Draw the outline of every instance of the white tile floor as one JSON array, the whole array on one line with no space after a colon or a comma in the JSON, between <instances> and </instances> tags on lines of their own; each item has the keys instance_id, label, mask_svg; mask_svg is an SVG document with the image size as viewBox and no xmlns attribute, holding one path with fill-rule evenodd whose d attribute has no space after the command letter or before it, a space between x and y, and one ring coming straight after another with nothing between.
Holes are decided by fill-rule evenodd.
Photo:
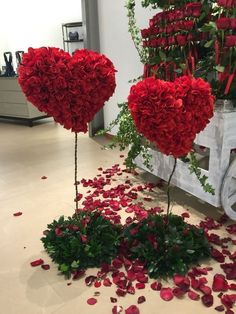
<instances>
[{"instance_id":1,"label":"white tile floor","mask_svg":"<svg viewBox=\"0 0 236 314\"><path fill-rule=\"evenodd\" d=\"M0 121L0 211L1 236L0 245L1 252L0 263L0 314L71 314L78 313L85 314L90 313L109 314L113 305L110 302L110 296L115 296L115 287L98 289L101 293L95 306L89 306L85 303L88 297L92 297L95 289L84 286L83 280L74 282L69 286L62 276L57 275L57 268L44 251L40 239L47 224L61 215L72 215L74 208L73 164L74 134L49 120L39 122L32 128L23 125ZM145 294L147 301L139 306L142 314L156 314L173 313L177 314L190 313L218 313L212 308L206 308L199 302L188 301L188 298L166 302L162 301L157 293L148 288L144 291L137 292L135 296L130 295L120 299L119 303L125 308L132 304L136 304L137 296ZM79 138L79 163L78 176L87 178L94 177L97 172L97 168L101 166L105 168L122 161L119 157L120 153L116 150L112 151L102 150L99 141L82 134ZM218 216L219 210L205 204L175 188L173 196L176 201L173 211L182 212L188 207L191 214L191 222L197 222L206 215ZM52 266L49 271L44 271L40 268L31 268L30 262L41 257ZM165 194L160 189L157 204L165 205ZM24 215L14 218L13 213L22 211ZM143 174L138 180L144 180L148 175ZM219 267L216 262L210 261L211 265ZM41 176L47 176L47 180L42 180ZM94 270L89 270L87 274L94 273ZM218 300L215 305L219 305Z\"/></svg>"}]
</instances>

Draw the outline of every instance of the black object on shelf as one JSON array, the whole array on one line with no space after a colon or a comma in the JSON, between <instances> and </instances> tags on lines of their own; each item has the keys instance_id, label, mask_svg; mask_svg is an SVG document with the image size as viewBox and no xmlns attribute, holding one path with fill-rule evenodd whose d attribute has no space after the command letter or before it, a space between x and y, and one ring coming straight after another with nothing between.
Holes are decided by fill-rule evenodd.
<instances>
[{"instance_id":1,"label":"black object on shelf","mask_svg":"<svg viewBox=\"0 0 236 314\"><path fill-rule=\"evenodd\" d=\"M2 75L0 76L7 77L12 77L16 76L16 74L13 67L12 62L13 61L12 57L12 53L10 52L4 52L4 58L6 66L5 67L5 73Z\"/></svg>"},{"instance_id":2,"label":"black object on shelf","mask_svg":"<svg viewBox=\"0 0 236 314\"><path fill-rule=\"evenodd\" d=\"M71 23L66 23L62 24L63 45L64 50L68 52L72 52L73 54L72 48L70 44L73 43L82 43L83 41L83 36L82 31L83 23L81 22L73 22ZM78 49L81 48L81 44L78 48Z\"/></svg>"}]
</instances>

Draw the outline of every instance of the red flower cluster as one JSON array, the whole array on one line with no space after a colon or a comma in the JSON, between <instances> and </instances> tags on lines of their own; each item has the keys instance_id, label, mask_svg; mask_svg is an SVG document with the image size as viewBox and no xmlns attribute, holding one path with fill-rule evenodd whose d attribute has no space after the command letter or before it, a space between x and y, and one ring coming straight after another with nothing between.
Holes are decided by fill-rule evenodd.
<instances>
[{"instance_id":1,"label":"red flower cluster","mask_svg":"<svg viewBox=\"0 0 236 314\"><path fill-rule=\"evenodd\" d=\"M195 2L193 3L189 3L181 8L176 9L172 9L157 13L149 22L149 28L141 30L141 36L145 39L143 43L144 47L150 47L154 48L159 46L167 48L173 45L179 45L184 46L189 41L198 41L203 39L200 33L196 33L192 34L193 29L195 24L195 18L199 17L201 13L202 5L200 2Z\"/></svg>"},{"instance_id":2,"label":"red flower cluster","mask_svg":"<svg viewBox=\"0 0 236 314\"><path fill-rule=\"evenodd\" d=\"M234 29L236 28L236 18L220 17L222 18L217 19L216 22L217 27L219 30Z\"/></svg>"},{"instance_id":3,"label":"red flower cluster","mask_svg":"<svg viewBox=\"0 0 236 314\"><path fill-rule=\"evenodd\" d=\"M160 151L167 155L172 155L177 158L186 155L192 148L192 144L196 134L203 130L213 115L214 99L211 93L210 85L201 79L196 79L189 76L183 76L172 83L154 79L153 77L145 79L132 87L128 99L129 108L138 131L144 135L149 140L155 143Z\"/></svg>"},{"instance_id":4,"label":"red flower cluster","mask_svg":"<svg viewBox=\"0 0 236 314\"><path fill-rule=\"evenodd\" d=\"M53 116L56 122L60 123L67 129L71 129L75 132L87 132L87 123L91 121L96 113L101 109L104 104L112 95L115 89L115 70L111 61L103 55L87 50L78 50L71 56L66 52L57 48L49 48L43 47L37 49L29 48L28 53L24 53L22 64L19 69L19 83L28 100L40 110L46 112L49 116Z\"/></svg>"},{"instance_id":5,"label":"red flower cluster","mask_svg":"<svg viewBox=\"0 0 236 314\"><path fill-rule=\"evenodd\" d=\"M235 8L236 6L236 0L218 0L217 3L218 5L226 8Z\"/></svg>"}]
</instances>

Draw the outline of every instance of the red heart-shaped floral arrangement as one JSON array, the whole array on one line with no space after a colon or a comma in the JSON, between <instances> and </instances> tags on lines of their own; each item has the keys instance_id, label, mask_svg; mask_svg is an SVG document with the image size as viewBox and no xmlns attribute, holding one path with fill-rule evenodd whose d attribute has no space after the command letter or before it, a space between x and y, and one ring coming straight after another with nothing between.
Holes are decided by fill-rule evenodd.
<instances>
[{"instance_id":1,"label":"red heart-shaped floral arrangement","mask_svg":"<svg viewBox=\"0 0 236 314\"><path fill-rule=\"evenodd\" d=\"M84 49L76 51L72 56L68 53L57 48L43 47L37 49L29 48L27 53L23 55L22 63L19 69L19 83L28 100L40 110L54 117L55 121L60 123L67 129L71 129L75 132L87 132L87 123L91 121L96 113L101 109L104 104L113 94L116 86L115 79L115 69L111 61L106 57L96 52Z\"/></svg>"},{"instance_id":2,"label":"red heart-shaped floral arrangement","mask_svg":"<svg viewBox=\"0 0 236 314\"><path fill-rule=\"evenodd\" d=\"M186 155L192 149L192 145L197 133L203 130L209 122L209 119L213 116L214 102L214 97L211 93L211 88L209 84L200 78L196 79L190 76L183 76L172 82L168 82L150 77L143 80L132 86L128 100L129 108L138 131L142 134L149 140L155 143L160 151L167 155L172 155L176 158Z\"/></svg>"}]
</instances>

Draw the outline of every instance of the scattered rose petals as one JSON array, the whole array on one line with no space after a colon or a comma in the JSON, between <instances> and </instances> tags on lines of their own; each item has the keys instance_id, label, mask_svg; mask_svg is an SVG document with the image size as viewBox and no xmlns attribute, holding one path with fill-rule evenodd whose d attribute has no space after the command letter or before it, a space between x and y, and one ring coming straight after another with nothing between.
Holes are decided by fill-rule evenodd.
<instances>
[{"instance_id":1,"label":"scattered rose petals","mask_svg":"<svg viewBox=\"0 0 236 314\"><path fill-rule=\"evenodd\" d=\"M200 299L200 295L195 292L190 290L189 292L188 290L188 297L192 300L196 300L196 301Z\"/></svg>"},{"instance_id":2,"label":"scattered rose petals","mask_svg":"<svg viewBox=\"0 0 236 314\"><path fill-rule=\"evenodd\" d=\"M99 288L101 285L101 281L95 281L94 283L94 287L97 288Z\"/></svg>"},{"instance_id":3,"label":"scattered rose petals","mask_svg":"<svg viewBox=\"0 0 236 314\"><path fill-rule=\"evenodd\" d=\"M131 294L135 294L135 288L133 286L129 286L127 289L127 293Z\"/></svg>"},{"instance_id":4,"label":"scattered rose petals","mask_svg":"<svg viewBox=\"0 0 236 314\"><path fill-rule=\"evenodd\" d=\"M165 301L169 301L173 299L174 295L171 288L162 288L160 291L160 297Z\"/></svg>"},{"instance_id":5,"label":"scattered rose petals","mask_svg":"<svg viewBox=\"0 0 236 314\"><path fill-rule=\"evenodd\" d=\"M93 305L97 303L97 299L95 298L91 298L87 299L87 304L92 305Z\"/></svg>"},{"instance_id":6,"label":"scattered rose petals","mask_svg":"<svg viewBox=\"0 0 236 314\"><path fill-rule=\"evenodd\" d=\"M211 295L212 291L210 287L203 284L199 286L199 290L201 291L206 295Z\"/></svg>"},{"instance_id":7,"label":"scattered rose petals","mask_svg":"<svg viewBox=\"0 0 236 314\"><path fill-rule=\"evenodd\" d=\"M17 216L15 217L20 216L23 214L23 213L19 211L20 212L13 213L13 216Z\"/></svg>"},{"instance_id":8,"label":"scattered rose petals","mask_svg":"<svg viewBox=\"0 0 236 314\"><path fill-rule=\"evenodd\" d=\"M44 261L42 259L38 259L38 260L33 261L30 263L32 267L34 267L39 266L44 264Z\"/></svg>"},{"instance_id":9,"label":"scattered rose petals","mask_svg":"<svg viewBox=\"0 0 236 314\"><path fill-rule=\"evenodd\" d=\"M231 309L227 309L225 313L226 314L234 314L234 313Z\"/></svg>"},{"instance_id":10,"label":"scattered rose petals","mask_svg":"<svg viewBox=\"0 0 236 314\"><path fill-rule=\"evenodd\" d=\"M162 286L162 284L161 283L156 281L157 282L154 282L150 285L152 290L159 291L161 290Z\"/></svg>"},{"instance_id":11,"label":"scattered rose petals","mask_svg":"<svg viewBox=\"0 0 236 314\"><path fill-rule=\"evenodd\" d=\"M143 283L137 282L139 283L135 283L137 284L135 285L137 289L144 289L145 287L145 283Z\"/></svg>"},{"instance_id":12,"label":"scattered rose petals","mask_svg":"<svg viewBox=\"0 0 236 314\"><path fill-rule=\"evenodd\" d=\"M137 306L135 305L131 305L130 307L125 310L125 314L140 314L140 312Z\"/></svg>"},{"instance_id":13,"label":"scattered rose petals","mask_svg":"<svg viewBox=\"0 0 236 314\"><path fill-rule=\"evenodd\" d=\"M226 306L228 308L232 308L232 307L236 301L236 294L226 294L222 296L221 299L222 304Z\"/></svg>"},{"instance_id":14,"label":"scattered rose petals","mask_svg":"<svg viewBox=\"0 0 236 314\"><path fill-rule=\"evenodd\" d=\"M220 274L216 274L213 279L213 281L212 290L216 292L225 291L229 290L228 289L228 284L226 280L224 275Z\"/></svg>"},{"instance_id":15,"label":"scattered rose petals","mask_svg":"<svg viewBox=\"0 0 236 314\"><path fill-rule=\"evenodd\" d=\"M116 294L119 296L125 296L126 295L126 291L119 288L116 290Z\"/></svg>"},{"instance_id":16,"label":"scattered rose petals","mask_svg":"<svg viewBox=\"0 0 236 314\"><path fill-rule=\"evenodd\" d=\"M48 264L45 264L41 265L41 268L45 270L49 270L50 269L50 265Z\"/></svg>"},{"instance_id":17,"label":"scattered rose petals","mask_svg":"<svg viewBox=\"0 0 236 314\"><path fill-rule=\"evenodd\" d=\"M73 280L77 280L83 277L85 273L85 270L76 270L73 274L72 280L73 278Z\"/></svg>"},{"instance_id":18,"label":"scattered rose petals","mask_svg":"<svg viewBox=\"0 0 236 314\"><path fill-rule=\"evenodd\" d=\"M217 306L216 305L215 310L219 312L223 312L225 309L223 305L219 305L221 306Z\"/></svg>"},{"instance_id":19,"label":"scattered rose petals","mask_svg":"<svg viewBox=\"0 0 236 314\"><path fill-rule=\"evenodd\" d=\"M43 180L47 179L47 176L42 176L41 179Z\"/></svg>"},{"instance_id":20,"label":"scattered rose petals","mask_svg":"<svg viewBox=\"0 0 236 314\"><path fill-rule=\"evenodd\" d=\"M138 298L137 303L140 304L145 302L146 300L145 296L141 296L139 297Z\"/></svg>"},{"instance_id":21,"label":"scattered rose petals","mask_svg":"<svg viewBox=\"0 0 236 314\"><path fill-rule=\"evenodd\" d=\"M105 278L103 282L103 285L107 287L111 286L112 284L112 283L109 278Z\"/></svg>"},{"instance_id":22,"label":"scattered rose petals","mask_svg":"<svg viewBox=\"0 0 236 314\"><path fill-rule=\"evenodd\" d=\"M97 277L92 275L85 278L85 283L87 286L91 286L97 278Z\"/></svg>"},{"instance_id":23,"label":"scattered rose petals","mask_svg":"<svg viewBox=\"0 0 236 314\"><path fill-rule=\"evenodd\" d=\"M219 251L216 249L212 248L211 252L211 256L217 261L220 263L224 263L225 259L224 255Z\"/></svg>"},{"instance_id":24,"label":"scattered rose petals","mask_svg":"<svg viewBox=\"0 0 236 314\"><path fill-rule=\"evenodd\" d=\"M190 216L188 212L185 212L181 214L182 218L189 218Z\"/></svg>"},{"instance_id":25,"label":"scattered rose petals","mask_svg":"<svg viewBox=\"0 0 236 314\"><path fill-rule=\"evenodd\" d=\"M236 234L236 223L234 224L232 224L226 227L226 229L228 232L228 233L232 234Z\"/></svg>"},{"instance_id":26,"label":"scattered rose petals","mask_svg":"<svg viewBox=\"0 0 236 314\"><path fill-rule=\"evenodd\" d=\"M95 291L94 294L94 296L100 296L101 293L99 291Z\"/></svg>"},{"instance_id":27,"label":"scattered rose petals","mask_svg":"<svg viewBox=\"0 0 236 314\"><path fill-rule=\"evenodd\" d=\"M114 306L112 309L112 314L119 314L123 311L123 307L121 306Z\"/></svg>"},{"instance_id":28,"label":"scattered rose petals","mask_svg":"<svg viewBox=\"0 0 236 314\"><path fill-rule=\"evenodd\" d=\"M235 290L236 292L236 284L232 283L234 284L230 284L229 287L230 290Z\"/></svg>"},{"instance_id":29,"label":"scattered rose petals","mask_svg":"<svg viewBox=\"0 0 236 314\"><path fill-rule=\"evenodd\" d=\"M213 304L213 300L214 302L213 296L210 294L205 294L207 295L203 295L201 299L203 304L207 307L211 307Z\"/></svg>"},{"instance_id":30,"label":"scattered rose petals","mask_svg":"<svg viewBox=\"0 0 236 314\"><path fill-rule=\"evenodd\" d=\"M185 292L186 291L184 291L179 287L175 287L177 288L174 288L172 292L173 292L174 296L178 298L182 298L184 296Z\"/></svg>"},{"instance_id":31,"label":"scattered rose petals","mask_svg":"<svg viewBox=\"0 0 236 314\"><path fill-rule=\"evenodd\" d=\"M117 298L111 297L110 298L111 303L116 303L117 302Z\"/></svg>"}]
</instances>

